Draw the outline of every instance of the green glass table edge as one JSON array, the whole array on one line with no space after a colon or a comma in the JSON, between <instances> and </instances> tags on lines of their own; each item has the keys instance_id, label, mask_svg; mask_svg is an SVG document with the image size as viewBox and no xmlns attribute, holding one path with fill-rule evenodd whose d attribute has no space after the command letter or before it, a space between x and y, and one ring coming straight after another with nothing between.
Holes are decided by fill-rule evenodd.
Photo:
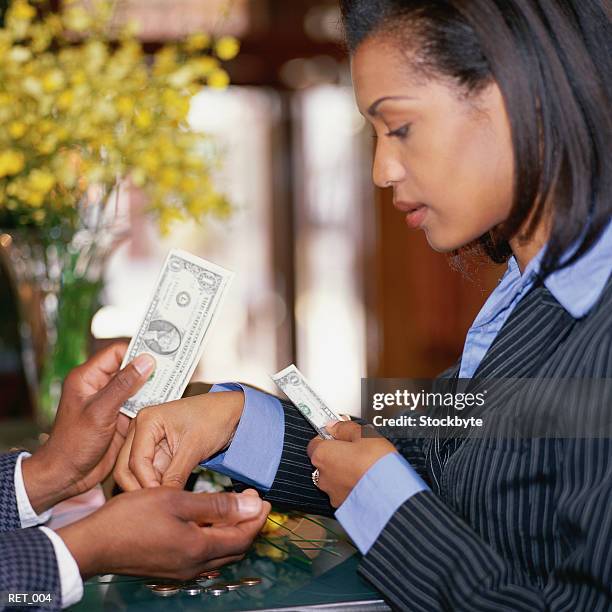
<instances>
[{"instance_id":1,"label":"green glass table edge","mask_svg":"<svg viewBox=\"0 0 612 612\"><path fill-rule=\"evenodd\" d=\"M340 545L342 560L317 574L317 568L307 569L290 559L280 562L260 557L252 550L244 561L221 568L221 576L213 582L231 581L248 576L260 576L264 583L256 587L248 587L225 594L217 598L204 594L193 597L183 593L164 599L154 594L144 586L151 579L127 576L95 577L84 584L84 597L80 603L69 609L74 612L92 612L99 610L159 611L173 609L188 611L201 609L228 612L238 611L332 609L355 610L388 610L380 594L362 578L357 573L360 556L350 547ZM320 559L326 565L328 560Z\"/></svg>"}]
</instances>

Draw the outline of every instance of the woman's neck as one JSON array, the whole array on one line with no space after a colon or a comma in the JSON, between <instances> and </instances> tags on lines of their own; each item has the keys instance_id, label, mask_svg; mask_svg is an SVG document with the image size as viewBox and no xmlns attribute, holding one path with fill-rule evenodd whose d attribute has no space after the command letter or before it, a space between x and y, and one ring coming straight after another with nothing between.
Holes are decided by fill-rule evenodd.
<instances>
[{"instance_id":1,"label":"woman's neck","mask_svg":"<svg viewBox=\"0 0 612 612\"><path fill-rule=\"evenodd\" d=\"M519 238L523 231L519 231L516 236L509 241L510 246L519 267L520 273L523 274L529 263L539 252L547 242L550 234L550 229L547 223L541 222L538 226L530 239L526 243Z\"/></svg>"}]
</instances>

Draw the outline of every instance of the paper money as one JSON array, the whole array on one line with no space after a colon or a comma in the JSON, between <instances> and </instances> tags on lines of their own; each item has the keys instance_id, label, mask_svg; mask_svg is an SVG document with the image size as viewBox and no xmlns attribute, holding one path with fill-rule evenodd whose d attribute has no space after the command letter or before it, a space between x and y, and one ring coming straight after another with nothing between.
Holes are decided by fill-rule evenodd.
<instances>
[{"instance_id":1,"label":"paper money","mask_svg":"<svg viewBox=\"0 0 612 612\"><path fill-rule=\"evenodd\" d=\"M184 251L172 249L164 264L142 321L128 348L122 367L142 353L150 353L156 359L156 368L152 376L139 391L123 405L121 412L134 418L142 407L168 402L181 397L202 355L205 338L220 308L222 301L233 278L233 273L223 268Z\"/></svg>"},{"instance_id":2,"label":"paper money","mask_svg":"<svg viewBox=\"0 0 612 612\"><path fill-rule=\"evenodd\" d=\"M325 428L326 424L333 420L340 420L338 416L333 412L315 392L296 366L292 364L281 371L271 376L276 385L288 396L291 401L301 413L310 423L320 436L326 439L331 439L334 437L329 434Z\"/></svg>"}]
</instances>

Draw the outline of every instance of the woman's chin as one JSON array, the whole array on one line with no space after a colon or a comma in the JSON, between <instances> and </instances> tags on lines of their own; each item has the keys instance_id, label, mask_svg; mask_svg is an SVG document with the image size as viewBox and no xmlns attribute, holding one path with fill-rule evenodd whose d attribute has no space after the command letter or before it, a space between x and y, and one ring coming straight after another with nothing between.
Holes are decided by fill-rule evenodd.
<instances>
[{"instance_id":1,"label":"woman's chin","mask_svg":"<svg viewBox=\"0 0 612 612\"><path fill-rule=\"evenodd\" d=\"M461 248L472 242L473 239L465 240L467 239L461 239L456 236L446 235L442 232L437 232L430 229L424 229L428 243L433 250L437 252L444 253L452 252Z\"/></svg>"}]
</instances>

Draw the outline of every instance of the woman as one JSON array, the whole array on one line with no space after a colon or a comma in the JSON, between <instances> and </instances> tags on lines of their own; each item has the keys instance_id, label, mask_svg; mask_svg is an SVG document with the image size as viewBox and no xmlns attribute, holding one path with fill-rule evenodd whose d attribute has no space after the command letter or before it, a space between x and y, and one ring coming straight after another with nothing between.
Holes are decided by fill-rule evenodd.
<instances>
[{"instance_id":1,"label":"woman","mask_svg":"<svg viewBox=\"0 0 612 612\"><path fill-rule=\"evenodd\" d=\"M612 53L608 2L594 0L343 0L341 4L358 107L373 127L377 138L373 174L376 185L393 188L395 206L405 212L408 226L422 228L434 250L453 251L477 245L495 261L508 261L508 270L469 330L461 359L445 376L477 379L506 378L598 379L612 377L612 213L611 96ZM397 610L603 610L612 608L612 445L608 439L542 439L494 444L481 439L388 440L361 436L361 425L340 422L329 427L336 440L312 440L312 431L292 405L242 385L221 385L213 393L140 412L115 472L125 489L169 484L182 485L194 464L211 457L206 464L262 491L269 501L313 512L334 513L364 555L360 570Z\"/></svg>"}]
</instances>

